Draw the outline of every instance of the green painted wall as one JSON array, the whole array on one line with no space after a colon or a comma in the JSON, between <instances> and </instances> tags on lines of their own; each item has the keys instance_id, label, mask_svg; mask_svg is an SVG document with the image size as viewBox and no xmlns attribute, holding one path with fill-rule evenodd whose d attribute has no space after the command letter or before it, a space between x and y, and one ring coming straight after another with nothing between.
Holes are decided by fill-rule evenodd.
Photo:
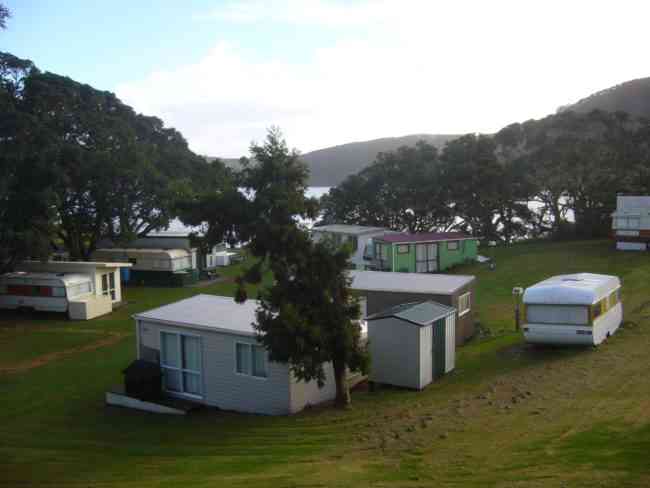
<instances>
[{"instance_id":1,"label":"green painted wall","mask_svg":"<svg viewBox=\"0 0 650 488\"><path fill-rule=\"evenodd\" d=\"M409 249L408 253L402 253L398 252L398 247L399 245L393 245L393 249L395 253L395 262L394 266L393 271L402 272L415 272L415 245L406 245Z\"/></svg>"},{"instance_id":2,"label":"green painted wall","mask_svg":"<svg viewBox=\"0 0 650 488\"><path fill-rule=\"evenodd\" d=\"M438 242L438 271L444 271L456 265L470 260L474 260L477 254L477 240L464 240L462 241L450 241L453 242L458 242L458 249L454 250L448 249L448 242ZM409 253L401 253L397 252L398 244L381 243L388 249L388 264L391 271L402 272L416 272L416 244L406 244L409 248ZM395 257L393 261L393 254Z\"/></svg>"},{"instance_id":3,"label":"green painted wall","mask_svg":"<svg viewBox=\"0 0 650 488\"><path fill-rule=\"evenodd\" d=\"M477 240L465 240L463 241L458 241L459 245L457 250L449 250L448 247L447 242L441 242L438 248L439 258L439 269L442 271L447 269L455 265L463 263L469 260L475 259L477 252Z\"/></svg>"}]
</instances>

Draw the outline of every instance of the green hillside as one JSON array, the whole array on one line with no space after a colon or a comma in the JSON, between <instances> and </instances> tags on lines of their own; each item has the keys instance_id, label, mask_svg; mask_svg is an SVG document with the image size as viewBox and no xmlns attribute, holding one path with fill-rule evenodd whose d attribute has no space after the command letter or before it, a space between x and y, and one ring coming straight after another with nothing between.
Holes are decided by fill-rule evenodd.
<instances>
[{"instance_id":1,"label":"green hillside","mask_svg":"<svg viewBox=\"0 0 650 488\"><path fill-rule=\"evenodd\" d=\"M558 112L566 111L570 110L582 113L587 113L593 110L598 109L611 112L622 111L637 116L650 117L650 78L642 78L634 80L628 81L595 93L572 104L566 105L559 108Z\"/></svg>"},{"instance_id":2,"label":"green hillside","mask_svg":"<svg viewBox=\"0 0 650 488\"><path fill-rule=\"evenodd\" d=\"M409 487L537 487L650 486L650 383L647 378L650 345L649 272L648 254L615 252L610 241L535 243L486 250L496 261L495 271L476 264L456 271L478 275L476 310L487 333L459 350L456 371L421 392L392 389L354 392L352 406L347 411L319 407L291 417L270 417L203 410L182 419L104 407L103 394L111 385L121 381L121 371L135 355L132 314L197 293L233 293L234 283L227 282L206 288L169 289L127 288L128 304L111 315L88 322L61 321L58 317L0 314L0 474L0 486L64 486L195 487L228 486L252 488L265 486L326 487L404 486ZM624 327L598 349L526 348L512 326L512 286L526 286L548 275L575 271L612 272L623 278ZM234 276L239 268L229 268L225 274Z\"/></svg>"}]
</instances>

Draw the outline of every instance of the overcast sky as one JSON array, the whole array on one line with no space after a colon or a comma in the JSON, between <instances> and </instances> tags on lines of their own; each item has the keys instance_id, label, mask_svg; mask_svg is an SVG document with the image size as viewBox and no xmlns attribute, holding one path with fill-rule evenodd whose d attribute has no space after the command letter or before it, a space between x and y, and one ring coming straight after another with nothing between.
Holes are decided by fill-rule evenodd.
<instances>
[{"instance_id":1,"label":"overcast sky","mask_svg":"<svg viewBox=\"0 0 650 488\"><path fill-rule=\"evenodd\" d=\"M197 153L236 158L246 153L251 140L262 140L269 125L280 125L290 145L304 151L360 140L417 133L493 132L512 122L542 117L595 91L634 78L649 76L650 2L643 1L407 0L365 1L292 0L223 1L189 0L184 2L118 0L103 4L81 0L1 0L14 12L7 31L0 33L0 48L33 60L40 67L112 91L138 111L158 116L181 131Z\"/></svg>"}]
</instances>

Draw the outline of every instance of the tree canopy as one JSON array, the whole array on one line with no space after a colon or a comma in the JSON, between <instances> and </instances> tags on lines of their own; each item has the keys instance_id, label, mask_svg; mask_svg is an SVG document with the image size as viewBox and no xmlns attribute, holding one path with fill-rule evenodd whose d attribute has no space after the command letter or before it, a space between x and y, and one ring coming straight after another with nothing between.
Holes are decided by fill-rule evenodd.
<instances>
[{"instance_id":1,"label":"tree canopy","mask_svg":"<svg viewBox=\"0 0 650 488\"><path fill-rule=\"evenodd\" d=\"M216 179L214 175L226 171L219 160L209 163L191 151L182 135L174 129L165 127L160 119L139 114L112 94L52 73L42 73L29 60L22 60L8 53L0 53L0 99L6 115L0 123L0 163L6 175L2 191L6 196L14 187L36 207L31 220L48 222L47 233L39 231L42 239L61 240L74 258L87 259L101 239L106 238L118 242L127 242L150 231L165 228L178 213L178 204ZM2 230L14 236L21 235L20 226L5 219ZM14 249L16 245L2 245L6 249ZM30 194L33 185L36 193Z\"/></svg>"},{"instance_id":2,"label":"tree canopy","mask_svg":"<svg viewBox=\"0 0 650 488\"><path fill-rule=\"evenodd\" d=\"M382 226L402 231L463 229L482 239L509 242L524 238L548 235L559 237L597 237L606 235L610 228L610 214L614 210L616 192L647 193L650 189L648 175L650 122L621 113L594 111L588 114L565 112L539 120L509 125L493 136L469 134L446 143L440 155L424 143L378 156L374 164L347 179L322 199L324 223L340 222Z\"/></svg>"}]
</instances>

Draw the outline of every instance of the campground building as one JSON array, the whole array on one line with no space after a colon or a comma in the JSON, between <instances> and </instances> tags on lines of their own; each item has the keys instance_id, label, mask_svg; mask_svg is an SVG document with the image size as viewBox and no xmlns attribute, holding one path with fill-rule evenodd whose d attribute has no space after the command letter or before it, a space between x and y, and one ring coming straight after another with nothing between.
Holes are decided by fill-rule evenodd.
<instances>
[{"instance_id":1,"label":"campground building","mask_svg":"<svg viewBox=\"0 0 650 488\"><path fill-rule=\"evenodd\" d=\"M475 334L475 327L473 307L476 277L469 275L423 274L403 273L399 272L391 273L376 271L362 271L352 270L348 273L352 281L350 286L362 299L367 316L382 312L388 308L408 303L430 301L455 309L455 339L456 345L462 345Z\"/></svg>"},{"instance_id":2,"label":"campground building","mask_svg":"<svg viewBox=\"0 0 650 488\"><path fill-rule=\"evenodd\" d=\"M616 210L612 215L612 234L618 250L635 251L647 251L650 243L650 196L625 196L619 195L617 198L617 206Z\"/></svg>"},{"instance_id":3,"label":"campground building","mask_svg":"<svg viewBox=\"0 0 650 488\"><path fill-rule=\"evenodd\" d=\"M372 227L356 225L338 224L333 224L314 227L311 230L312 239L316 242L320 242L329 240L336 246L349 245L352 252L350 259L351 269L365 270L371 265L374 258L374 250L373 239L394 232L381 227Z\"/></svg>"},{"instance_id":4,"label":"campground building","mask_svg":"<svg viewBox=\"0 0 650 488\"><path fill-rule=\"evenodd\" d=\"M399 304L367 317L368 329L368 344L372 362L369 381L420 390L455 368L455 309L430 301Z\"/></svg>"},{"instance_id":5,"label":"campground building","mask_svg":"<svg viewBox=\"0 0 650 488\"><path fill-rule=\"evenodd\" d=\"M210 295L196 296L135 315L137 348L137 358L159 364L163 373L163 391L168 395L227 410L274 415L296 413L306 407L334 399L337 395L332 366L326 367L326 380L323 388L319 388L316 381L304 382L294 377L287 365L269 361L266 350L257 340L253 325L258 304L254 299L238 305L232 298Z\"/></svg>"},{"instance_id":6,"label":"campground building","mask_svg":"<svg viewBox=\"0 0 650 488\"><path fill-rule=\"evenodd\" d=\"M375 248L373 254L372 269L382 271L416 273L433 273L443 271L462 263L475 260L477 256L478 239L460 232L449 232L443 233L430 232L426 233L401 233L387 234L373 239Z\"/></svg>"}]
</instances>

